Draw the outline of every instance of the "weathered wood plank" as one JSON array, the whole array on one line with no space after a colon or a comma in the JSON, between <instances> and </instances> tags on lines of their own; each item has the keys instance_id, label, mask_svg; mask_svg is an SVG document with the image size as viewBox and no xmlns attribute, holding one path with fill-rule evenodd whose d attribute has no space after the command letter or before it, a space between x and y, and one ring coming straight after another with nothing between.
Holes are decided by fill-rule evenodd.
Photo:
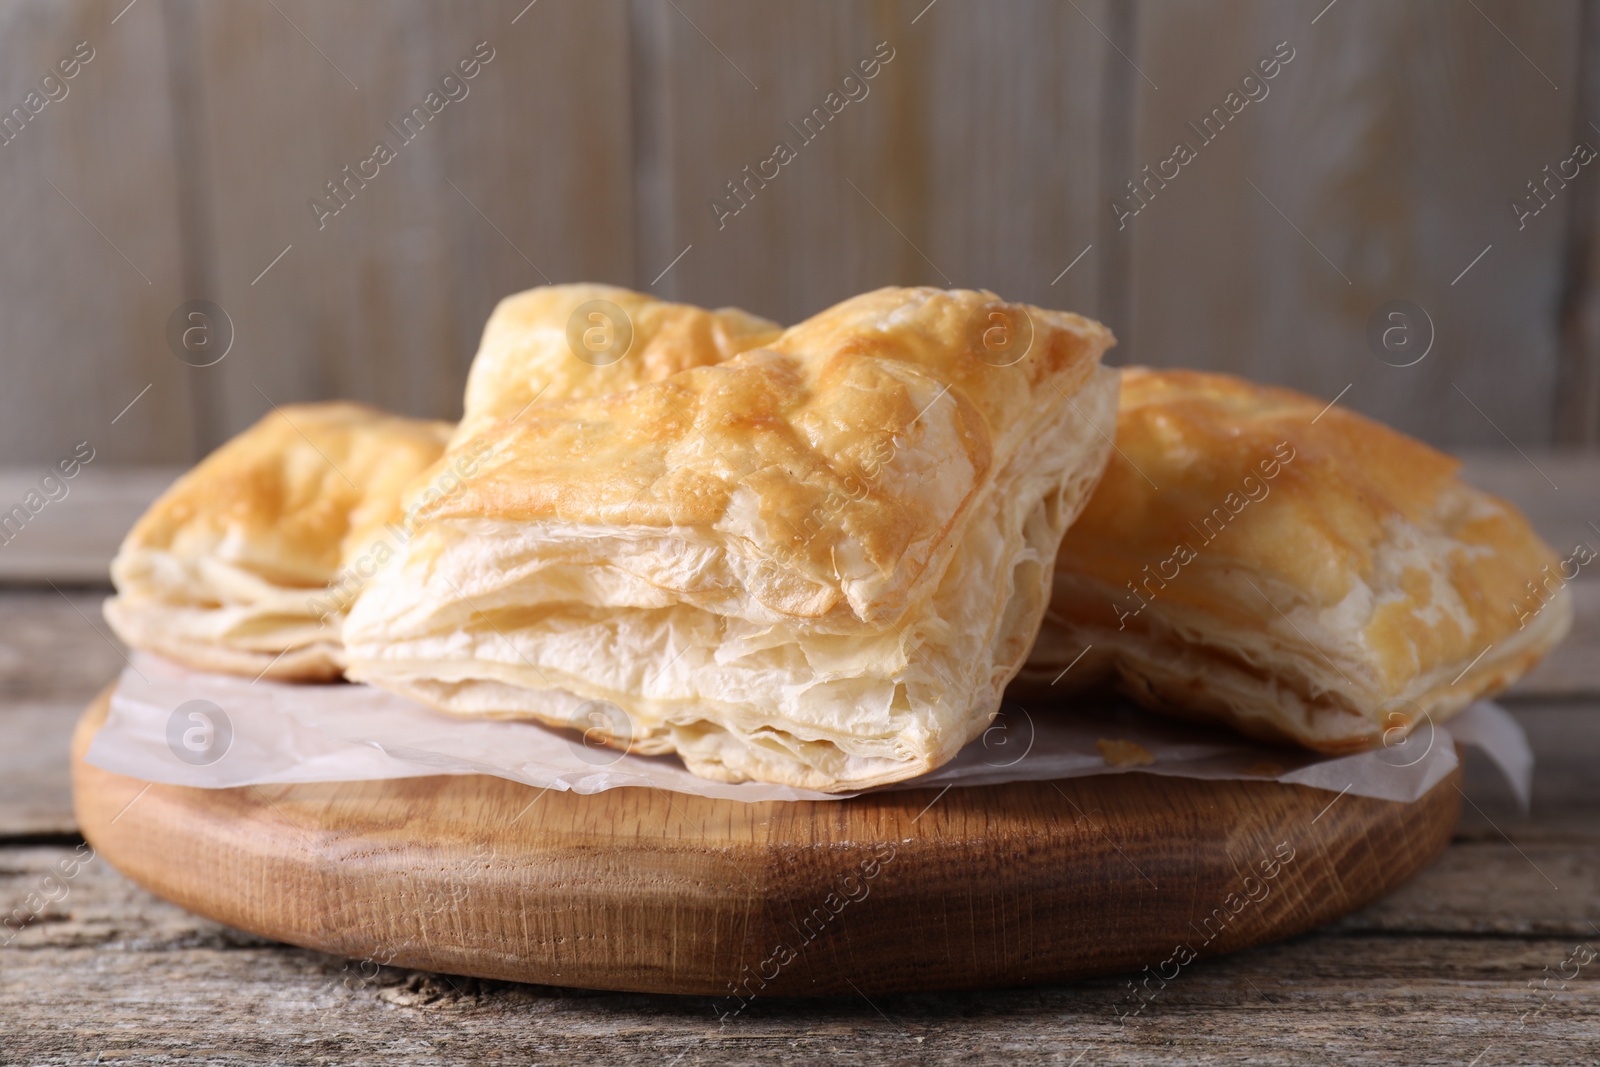
<instances>
[{"instance_id":1,"label":"weathered wood plank","mask_svg":"<svg viewBox=\"0 0 1600 1067\"><path fill-rule=\"evenodd\" d=\"M1117 1013L1135 1006L1125 985L1106 982L1048 989L831 1002L757 1002L742 1019L721 1029L705 1000L606 996L387 971L356 991L345 991L339 962L246 948L188 949L137 958L117 953L29 954L8 971L3 1011L27 1027L7 1047L38 1065L114 1062L343 1063L388 1054L422 1066L468 1062L660 1063L970 1063L1067 1064L1086 1051L1081 1063L1164 1064L1272 1064L1301 1059L1357 1064L1593 1063L1595 1019L1585 1008L1585 989L1563 991L1524 1028L1521 1020L1540 1004L1528 986L1570 954L1568 942L1464 942L1429 937L1397 947L1389 938L1347 942L1326 955L1285 957L1273 952L1183 975L1132 1021L1119 1026Z\"/></svg>"},{"instance_id":2,"label":"weathered wood plank","mask_svg":"<svg viewBox=\"0 0 1600 1067\"><path fill-rule=\"evenodd\" d=\"M933 284L991 288L1010 298L1095 312L1101 261L1091 253L1056 285L1050 284L1096 236L1099 143L1107 45L1083 14L1068 6L1032 2L1009 4L1002 19L987 5L960 0L868 6L844 3L757 7L721 0L636 7L637 41L662 83L639 116L649 142L642 154L641 281L648 283L680 253L688 252L656 285L662 293L707 304L737 304L785 322L794 322L848 296L886 284ZM765 166L780 142L795 153L792 161ZM1104 24L1105 3L1077 5ZM1049 41L1049 48L1015 48L1018 40ZM877 76L862 79L863 61Z\"/></svg>"},{"instance_id":3,"label":"weathered wood plank","mask_svg":"<svg viewBox=\"0 0 1600 1067\"><path fill-rule=\"evenodd\" d=\"M0 593L0 838L76 832L67 766L71 732L87 700L122 669L123 661L98 613L104 591L65 590L63 594L47 589Z\"/></svg>"},{"instance_id":4,"label":"weathered wood plank","mask_svg":"<svg viewBox=\"0 0 1600 1067\"><path fill-rule=\"evenodd\" d=\"M137 7L112 24L122 5L88 0L20 0L0 6L0 113L12 123L0 135L0 231L6 235L0 279L0 458L39 466L35 479L85 440L96 450L100 464L168 462L191 454L189 369L171 355L164 335L169 314L182 299L183 260L176 163L168 149L174 137L159 5ZM62 78L64 60L74 77Z\"/></svg>"},{"instance_id":5,"label":"weathered wood plank","mask_svg":"<svg viewBox=\"0 0 1600 1067\"><path fill-rule=\"evenodd\" d=\"M1460 842L1452 845L1440 860L1381 901L1325 927L1323 931L1350 934L1448 934L1461 937L1514 935L1531 938L1596 938L1588 925L1600 883L1600 845L1593 840L1576 846L1565 843ZM0 918L19 905L26 914L0 935L1 942L15 932L14 947L43 950L70 948L88 944L136 944L149 951L202 942L227 928L153 896L121 875L87 845L25 845L5 848L0 854ZM27 898L73 848L80 859L94 856L74 876L61 878L68 890L53 887L30 904ZM234 931L229 936L265 945L273 943ZM1543 881L1541 870L1556 884Z\"/></svg>"},{"instance_id":6,"label":"weathered wood plank","mask_svg":"<svg viewBox=\"0 0 1600 1067\"><path fill-rule=\"evenodd\" d=\"M1576 115L1579 5L1573 0L1547 3L1345 0L1337 5L1185 2L1139 5L1137 62L1159 89L1139 80L1135 168L1157 167L1187 141L1197 157L1152 182L1143 206L1122 235L1132 246L1132 322L1111 324L1125 335L1124 358L1143 363L1225 369L1332 398L1350 385L1343 403L1437 444L1503 445L1502 432L1521 445L1551 441L1559 346L1555 313L1562 291L1567 193L1520 228L1507 204L1570 153L1582 123ZM1426 308L1438 336L1429 356L1413 367L1388 366L1367 348L1367 321L1380 306L1401 298ZM1187 124L1200 122L1281 41L1295 56L1209 143ZM1494 247L1457 282L1457 278L1491 243Z\"/></svg>"},{"instance_id":7,"label":"weathered wood plank","mask_svg":"<svg viewBox=\"0 0 1600 1067\"><path fill-rule=\"evenodd\" d=\"M1596 898L1600 896L1600 843L1593 835L1586 843L1535 843L1524 840L1514 845L1502 839L1455 842L1437 861L1394 894L1333 924L1334 929L1347 932L1486 934L1593 940L1600 946L1600 934L1590 927Z\"/></svg>"},{"instance_id":8,"label":"weathered wood plank","mask_svg":"<svg viewBox=\"0 0 1600 1067\"><path fill-rule=\"evenodd\" d=\"M1600 694L1600 581L1578 581L1570 585L1575 607L1575 622L1570 636L1507 694L1511 698L1575 698ZM1589 543L1600 545L1600 538Z\"/></svg>"},{"instance_id":9,"label":"weathered wood plank","mask_svg":"<svg viewBox=\"0 0 1600 1067\"><path fill-rule=\"evenodd\" d=\"M1600 445L1600 191L1594 182L1573 183L1568 211L1568 241L1565 260L1566 286L1560 311L1561 349L1556 408L1554 413L1555 439L1568 444ZM1580 113L1586 117L1600 110L1600 10L1592 3L1582 5L1581 45L1583 57L1577 89ZM1577 136L1599 146L1600 141L1590 139L1591 128L1582 123Z\"/></svg>"},{"instance_id":10,"label":"weathered wood plank","mask_svg":"<svg viewBox=\"0 0 1600 1067\"><path fill-rule=\"evenodd\" d=\"M109 589L65 589L58 591L46 589L6 590L0 596L0 701L78 701L80 710L124 665L119 645L100 616L100 606ZM14 748L10 741L21 741L25 735L13 735L0 749Z\"/></svg>"},{"instance_id":11,"label":"weathered wood plank","mask_svg":"<svg viewBox=\"0 0 1600 1067\"><path fill-rule=\"evenodd\" d=\"M787 323L878 283L938 280L938 276L862 197L872 197L916 241L925 237L913 215L917 206L862 184L877 175L909 176L903 155L919 108L909 19L914 12L841 3L764 7L715 0L635 9L637 47L647 54L660 82L639 118L649 143L641 158L647 201L640 210L640 279L664 295L713 305L734 304ZM844 101L843 78L860 79L859 98L832 115L823 102L830 92ZM862 79L855 64L874 61L878 42L887 42L890 61L871 79ZM815 108L825 109L809 130L802 124ZM700 119L714 110L719 121Z\"/></svg>"},{"instance_id":12,"label":"weathered wood plank","mask_svg":"<svg viewBox=\"0 0 1600 1067\"><path fill-rule=\"evenodd\" d=\"M182 472L182 467L82 467L73 479L55 483L65 486L66 495L46 504L0 547L0 582L108 583L108 566L125 534L152 501ZM37 491L47 469L42 465L37 469L22 467L0 468L0 509L24 500L30 491Z\"/></svg>"},{"instance_id":13,"label":"weathered wood plank","mask_svg":"<svg viewBox=\"0 0 1600 1067\"><path fill-rule=\"evenodd\" d=\"M1542 536L1565 555L1579 539L1587 538L1590 545L1600 545L1600 460L1594 453L1575 450L1523 449L1524 455L1502 448L1492 450L1470 449L1461 451L1464 477L1476 486L1509 500L1524 512Z\"/></svg>"},{"instance_id":14,"label":"weathered wood plank","mask_svg":"<svg viewBox=\"0 0 1600 1067\"><path fill-rule=\"evenodd\" d=\"M1117 18L1110 3L1080 3L1075 7L1046 2L1007 5L1002 19L988 3L966 2L931 8L913 0L904 7L908 18L925 11L907 42L918 83L912 93L920 105L910 155L880 189L887 200L920 209L912 219L926 237L917 244L960 286L992 289L1010 299L1097 316L1112 314L1104 304L1107 288L1122 280L1108 277L1106 260L1100 256L1102 217L1098 211L1108 104L1108 66L1122 62L1100 31L1113 29ZM858 233L882 232L881 221L857 215ZM893 218L897 213L859 176L855 181ZM919 178L905 173L908 162L921 169ZM1040 43L1044 47L1017 47L1022 40Z\"/></svg>"},{"instance_id":15,"label":"weathered wood plank","mask_svg":"<svg viewBox=\"0 0 1600 1067\"><path fill-rule=\"evenodd\" d=\"M1592 696L1583 700L1506 700L1501 701L1524 728L1535 758L1531 803L1524 811L1500 771L1477 749L1466 749L1464 790L1467 799L1456 834L1456 843L1545 843L1555 845L1600 843L1600 777L1595 770L1600 754L1600 703Z\"/></svg>"},{"instance_id":16,"label":"weathered wood plank","mask_svg":"<svg viewBox=\"0 0 1600 1067\"><path fill-rule=\"evenodd\" d=\"M154 5L26 0L6 6L0 99L18 102L77 39L96 45L96 59L0 155L11 189L0 215L17 248L50 247L51 255L6 257L0 339L14 355L0 407L0 450L45 462L86 436L123 460L189 459L279 400L340 393L419 413L450 414L483 317L498 295L548 276L650 283L683 249L694 247L658 284L663 292L795 318L855 290L891 280L968 283L1111 317L1130 359L1242 369L1329 395L1354 382L1346 402L1438 440L1501 443L1495 424L1522 443L1548 439L1556 397L1593 408L1595 389L1583 372L1582 274L1568 312L1568 384L1557 390L1556 317L1568 231L1581 264L1592 192L1586 171L1520 229L1507 204L1584 129L1577 113L1578 2L1390 5L1347 0L1324 15L1278 5L1143 5L1133 34L1112 5L1011 4L1002 19L977 2L765 9L727 3L543 5L406 3ZM1153 160L1279 38L1300 49L1264 101L1252 105L1130 224L1128 248L1107 244L1110 191ZM498 48L498 60L320 230L307 205L481 39ZM850 104L724 227L709 206L829 94L880 39L897 50L866 98ZM1386 368L1364 350L1367 314L1397 294L1428 306L1440 334L1436 353L1415 369ZM217 368L188 369L166 351L166 318L182 299L215 298L232 314L237 346ZM1111 87L1127 82L1138 106L1127 175L1105 167L1123 136ZM147 384L153 388L113 427L109 420ZM1459 270L1489 243L1495 248L1456 285ZM1120 39L1127 61L1093 27Z\"/></svg>"},{"instance_id":17,"label":"weathered wood plank","mask_svg":"<svg viewBox=\"0 0 1600 1067\"><path fill-rule=\"evenodd\" d=\"M9 750L0 755L0 839L76 833L67 752L71 729L79 710L76 701L7 700L0 701L0 740Z\"/></svg>"},{"instance_id":18,"label":"weathered wood plank","mask_svg":"<svg viewBox=\"0 0 1600 1067\"><path fill-rule=\"evenodd\" d=\"M1590 1063L1596 1048L1595 975L1586 968L1543 1008L1530 987L1571 956L1575 942L1600 942L1587 928L1562 928L1544 937L1477 937L1436 928L1428 937L1388 932L1382 916L1219 960L1195 962L1154 992L1141 1011L1124 978L1015 990L805 1001L759 998L727 1025L719 1026L710 998L608 994L446 977L274 946L206 922L143 894L93 859L45 890L47 876L75 858L69 847L0 851L0 900L19 901L40 890L60 898L0 952L0 1008L9 1056L40 1065L136 1057L145 1062L327 1062L400 1052L419 1065L505 1059L620 1062L635 1057L676 1063L826 1061L972 1063L1067 1063L1089 1048L1082 1062L1257 1064L1302 1057L1309 1047L1331 1062L1465 1064L1489 1047L1501 1050L1478 1062ZM1462 926L1475 922L1467 907L1451 914ZM1488 882L1501 872L1493 862L1478 878Z\"/></svg>"},{"instance_id":19,"label":"weathered wood plank","mask_svg":"<svg viewBox=\"0 0 1600 1067\"><path fill-rule=\"evenodd\" d=\"M632 281L632 168L625 10L621 2L526 5L365 0L329 5L302 0L224 4L179 3L175 46L199 91L192 104L209 258L203 285L233 318L238 340L226 360L204 371L195 421L207 449L251 423L273 403L334 397L363 400L402 413L458 418L466 369L491 306L504 294L552 280ZM400 129L415 105L436 113L406 139ZM391 162L369 162L380 139L395 153ZM463 61L478 73L466 80L457 68Z\"/></svg>"}]
</instances>

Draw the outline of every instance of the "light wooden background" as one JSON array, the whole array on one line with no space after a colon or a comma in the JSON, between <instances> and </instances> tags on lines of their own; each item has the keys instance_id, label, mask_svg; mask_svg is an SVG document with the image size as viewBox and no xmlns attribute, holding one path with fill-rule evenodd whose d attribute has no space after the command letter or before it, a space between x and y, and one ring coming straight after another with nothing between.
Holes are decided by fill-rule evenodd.
<instances>
[{"instance_id":1,"label":"light wooden background","mask_svg":"<svg viewBox=\"0 0 1600 1067\"><path fill-rule=\"evenodd\" d=\"M1600 250L1593 239L1600 167L1587 168L1519 231L1509 202L1582 139L1600 147L1600 19L1586 0L1291 0L1076 0L742 3L731 0L225 0L7 0L0 8L0 112L8 112L81 39L97 56L0 154L0 463L48 463L88 438L102 464L187 463L279 402L349 396L414 414L453 417L482 322L500 295L549 280L607 280L709 305L737 304L788 323L865 288L891 283L958 284L1097 315L1119 333L1117 360L1229 369L1343 401L1443 446L1594 443L1600 434ZM1283 40L1296 58L1125 230L1118 231L1109 198L1178 139ZM306 203L483 40L495 60L320 232ZM825 97L881 41L895 50L883 73L722 230L708 203ZM165 321L190 298L211 298L230 313L237 339L221 364L191 369L167 350ZM1424 362L1401 370L1379 362L1364 339L1371 312L1396 297L1425 306L1438 334Z\"/></svg>"}]
</instances>

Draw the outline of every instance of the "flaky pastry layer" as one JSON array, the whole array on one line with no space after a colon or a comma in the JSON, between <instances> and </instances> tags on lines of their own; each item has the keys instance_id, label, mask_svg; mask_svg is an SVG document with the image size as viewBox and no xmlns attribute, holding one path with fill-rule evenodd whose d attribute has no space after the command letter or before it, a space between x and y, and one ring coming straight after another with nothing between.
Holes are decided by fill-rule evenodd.
<instances>
[{"instance_id":1,"label":"flaky pastry layer","mask_svg":"<svg viewBox=\"0 0 1600 1067\"><path fill-rule=\"evenodd\" d=\"M291 680L330 680L342 672L341 624L360 584L403 535L393 527L401 519L400 492L441 455L450 430L449 424L401 418L351 403L284 405L218 449L166 491L130 530L111 566L117 595L106 602L105 617L125 643L203 669Z\"/></svg>"},{"instance_id":2,"label":"flaky pastry layer","mask_svg":"<svg viewBox=\"0 0 1600 1067\"><path fill-rule=\"evenodd\" d=\"M1509 686L1566 634L1573 609L1563 581L1550 582L1558 560L1513 507L1460 481L1457 461L1356 414L1295 393L1213 374L1128 368L1124 371L1115 455L1081 519L1067 532L1058 559L1052 603L1021 685L1060 691L1111 677L1144 704L1184 717L1225 722L1253 735L1337 753L1395 742L1423 721L1441 722L1473 700Z\"/></svg>"},{"instance_id":3,"label":"flaky pastry layer","mask_svg":"<svg viewBox=\"0 0 1600 1067\"><path fill-rule=\"evenodd\" d=\"M461 714L524 717L601 732L641 753L678 752L695 773L726 780L754 779L838 792L898 780L941 765L988 724L1031 643L1048 595L1053 551L1105 464L1117 377L1097 365L1110 333L1082 317L1003 303L989 293L887 289L854 298L786 332L767 347L618 394L547 404L479 432L491 456L453 497L419 511L417 537L365 590L345 629L350 675ZM1030 338L1025 351L986 360L974 341L997 308ZM595 702L609 702L627 723L595 713Z\"/></svg>"},{"instance_id":4,"label":"flaky pastry layer","mask_svg":"<svg viewBox=\"0 0 1600 1067\"><path fill-rule=\"evenodd\" d=\"M468 377L461 422L451 442L458 446L495 421L513 419L533 404L621 392L693 367L715 364L774 340L782 330L778 325L733 307L716 310L662 301L654 297L615 286L581 283L538 287L501 299L488 321Z\"/></svg>"}]
</instances>

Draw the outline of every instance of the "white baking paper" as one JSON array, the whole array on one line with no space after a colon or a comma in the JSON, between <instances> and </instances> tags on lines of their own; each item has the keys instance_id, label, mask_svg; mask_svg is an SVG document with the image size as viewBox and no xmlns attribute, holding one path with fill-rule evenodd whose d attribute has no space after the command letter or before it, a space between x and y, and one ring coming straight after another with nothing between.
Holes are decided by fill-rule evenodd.
<instances>
[{"instance_id":1,"label":"white baking paper","mask_svg":"<svg viewBox=\"0 0 1600 1067\"><path fill-rule=\"evenodd\" d=\"M207 788L460 774L489 774L534 786L587 794L620 787L648 787L738 801L835 800L844 796L760 783L723 783L695 777L674 757L647 757L584 744L580 735L530 723L468 719L445 715L405 698L364 685L291 685L195 671L140 653L118 681L106 722L91 744L86 761L107 771L152 782ZM1443 728L1426 724L1391 747L1345 757L1330 757L1252 742L1228 732L1178 723L1114 701L1083 701L1072 707L1007 701L992 726L945 767L889 789L946 788L1135 771L1188 778L1272 780L1398 801L1416 800L1458 765L1454 741L1481 745L1525 797L1533 759L1520 726L1502 709L1488 701L1473 705ZM1100 741L1138 744L1153 762L1112 766L1102 752Z\"/></svg>"}]
</instances>

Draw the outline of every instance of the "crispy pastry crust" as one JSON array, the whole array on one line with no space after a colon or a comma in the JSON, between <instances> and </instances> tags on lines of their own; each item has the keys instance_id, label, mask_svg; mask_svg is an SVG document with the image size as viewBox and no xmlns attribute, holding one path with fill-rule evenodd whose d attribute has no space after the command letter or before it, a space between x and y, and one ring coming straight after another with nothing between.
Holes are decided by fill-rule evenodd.
<instances>
[{"instance_id":1,"label":"crispy pastry crust","mask_svg":"<svg viewBox=\"0 0 1600 1067\"><path fill-rule=\"evenodd\" d=\"M125 643L204 669L289 680L332 680L342 672L340 624L366 569L396 548L401 491L442 453L451 426L445 423L400 418L352 403L285 405L227 443L169 488L132 527L111 567L118 594L105 604L105 617Z\"/></svg>"},{"instance_id":2,"label":"crispy pastry crust","mask_svg":"<svg viewBox=\"0 0 1600 1067\"><path fill-rule=\"evenodd\" d=\"M469 374L462 421L452 440L453 447L469 439L487 424L516 417L531 403L605 395L662 379L689 368L714 364L773 341L782 330L778 325L733 307L711 311L692 305L670 303L622 288L591 283L538 287L502 299L488 321ZM617 312L621 312L623 322L613 322Z\"/></svg>"},{"instance_id":3,"label":"crispy pastry crust","mask_svg":"<svg viewBox=\"0 0 1600 1067\"><path fill-rule=\"evenodd\" d=\"M363 593L345 629L351 677L412 695L447 711L578 725L645 753L677 751L695 773L726 780L756 779L836 792L907 778L942 764L988 724L1030 645L1047 598L1054 548L1105 464L1117 377L1097 364L1113 339L1102 326L1074 315L1002 303L990 293L888 288L849 300L787 331L768 346L618 393L537 404L512 421L488 422L468 441L488 456L458 492L418 510L417 536ZM1030 339L1025 354L987 361L975 342L995 312ZM626 726L592 714L597 700L620 707Z\"/></svg>"},{"instance_id":4,"label":"crispy pastry crust","mask_svg":"<svg viewBox=\"0 0 1600 1067\"><path fill-rule=\"evenodd\" d=\"M1423 720L1442 721L1470 702L1509 686L1564 636L1573 608L1567 590L1542 586L1559 562L1515 508L1460 481L1457 461L1358 415L1293 392L1214 374L1129 368L1123 372L1116 453L1080 520L1067 533L1058 556L1052 605L1020 685L1046 688L1088 645L1092 649L1052 691L1113 675L1125 691L1147 705L1185 718L1226 722L1252 735L1338 753L1392 743Z\"/></svg>"}]
</instances>

